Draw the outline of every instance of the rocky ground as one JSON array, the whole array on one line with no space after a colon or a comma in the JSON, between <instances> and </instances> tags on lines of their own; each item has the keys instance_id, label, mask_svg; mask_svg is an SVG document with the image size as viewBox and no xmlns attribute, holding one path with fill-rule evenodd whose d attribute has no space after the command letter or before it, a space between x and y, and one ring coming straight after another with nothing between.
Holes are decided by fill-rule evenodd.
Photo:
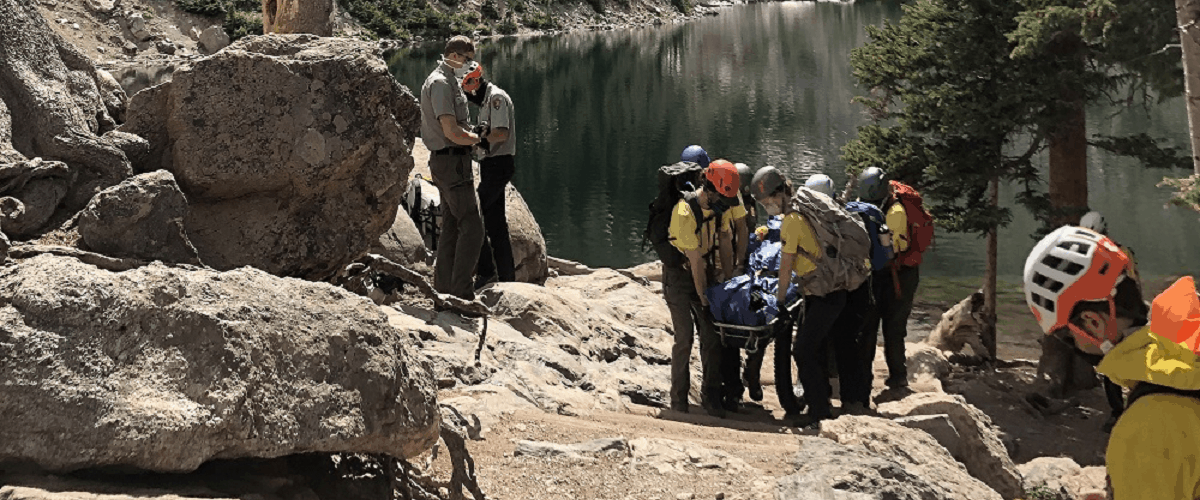
<instances>
[{"instance_id":1,"label":"rocky ground","mask_svg":"<svg viewBox=\"0 0 1200 500\"><path fill-rule=\"evenodd\" d=\"M265 500L458 498L459 485L480 488L472 497L601 499L1002 498L1092 498L1103 483L1102 462L1104 401L1096 388L1037 408L1024 395L1041 390L1034 362L1015 359L987 364L960 353L973 316L953 300L929 299L912 323L908 352L912 394L877 390L873 415L844 416L807 431L786 426L772 385L770 354L764 368L765 399L725 418L708 417L697 407L700 365L692 356L692 412L666 411L672 328L653 264L625 270L595 269L547 256L539 227L515 189L507 192L521 282L491 285L473 304L428 292L428 252L400 200L427 155L416 136L415 98L388 75L380 44L298 35L246 38L210 57L187 60L172 70L171 81L130 97L89 59L107 53L128 30L118 20L112 35L73 34L77 21L40 23L24 3L0 0L0 16L31 27L0 38L14 58L0 60L0 230L0 292L0 499L232 498ZM207 49L201 44L176 44L177 55ZM137 4L109 9L128 21ZM188 24L152 25L146 32L175 30ZM13 66L50 68L42 73L11 70ZM88 52L72 51L73 36ZM107 5L77 7L103 13Z\"/></svg>"}]
</instances>

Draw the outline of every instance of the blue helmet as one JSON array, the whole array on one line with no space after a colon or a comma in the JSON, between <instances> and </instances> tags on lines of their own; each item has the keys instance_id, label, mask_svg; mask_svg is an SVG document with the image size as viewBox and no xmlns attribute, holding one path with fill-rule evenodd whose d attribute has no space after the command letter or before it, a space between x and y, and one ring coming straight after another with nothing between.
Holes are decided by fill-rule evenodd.
<instances>
[{"instance_id":1,"label":"blue helmet","mask_svg":"<svg viewBox=\"0 0 1200 500\"><path fill-rule=\"evenodd\" d=\"M865 169L859 176L858 191L860 200L871 202L879 202L884 200L888 194L889 180L887 174L881 169L877 167L872 167Z\"/></svg>"},{"instance_id":2,"label":"blue helmet","mask_svg":"<svg viewBox=\"0 0 1200 500\"><path fill-rule=\"evenodd\" d=\"M702 168L707 168L710 162L707 152L700 145L690 145L684 149L681 155L681 161L693 162L699 164Z\"/></svg>"}]
</instances>

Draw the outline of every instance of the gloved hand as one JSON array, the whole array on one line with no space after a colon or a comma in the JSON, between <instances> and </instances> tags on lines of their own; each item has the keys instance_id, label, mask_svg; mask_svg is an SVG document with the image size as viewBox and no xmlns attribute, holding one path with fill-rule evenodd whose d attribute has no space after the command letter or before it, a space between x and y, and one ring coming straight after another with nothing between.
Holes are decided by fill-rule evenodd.
<instances>
[{"instance_id":1,"label":"gloved hand","mask_svg":"<svg viewBox=\"0 0 1200 500\"><path fill-rule=\"evenodd\" d=\"M483 121L473 127L472 132L480 136L481 139L490 133L490 126L487 121Z\"/></svg>"},{"instance_id":2,"label":"gloved hand","mask_svg":"<svg viewBox=\"0 0 1200 500\"><path fill-rule=\"evenodd\" d=\"M485 154L490 152L490 144L485 135L481 135L481 139L476 145L481 148Z\"/></svg>"}]
</instances>

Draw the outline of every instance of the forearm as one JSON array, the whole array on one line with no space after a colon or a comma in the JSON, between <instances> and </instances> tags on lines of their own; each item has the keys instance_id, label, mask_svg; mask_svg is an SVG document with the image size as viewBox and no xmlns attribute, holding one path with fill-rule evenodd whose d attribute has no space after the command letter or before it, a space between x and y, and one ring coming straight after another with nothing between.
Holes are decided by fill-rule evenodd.
<instances>
[{"instance_id":1,"label":"forearm","mask_svg":"<svg viewBox=\"0 0 1200 500\"><path fill-rule=\"evenodd\" d=\"M737 259L735 265L741 267L746 261L746 256L748 248L749 236L750 235L748 226L744 218L739 220L738 225L738 230L739 232L737 241L736 256Z\"/></svg>"},{"instance_id":2,"label":"forearm","mask_svg":"<svg viewBox=\"0 0 1200 500\"><path fill-rule=\"evenodd\" d=\"M450 117L450 120L441 120L442 129L443 133L447 139L456 144L464 146L470 146L476 144L479 140L477 135L465 129Z\"/></svg>"},{"instance_id":3,"label":"forearm","mask_svg":"<svg viewBox=\"0 0 1200 500\"><path fill-rule=\"evenodd\" d=\"M733 277L734 265L732 251L732 238L729 232L721 233L720 239L720 251L721 263L723 274L723 278L726 282Z\"/></svg>"},{"instance_id":4,"label":"forearm","mask_svg":"<svg viewBox=\"0 0 1200 500\"><path fill-rule=\"evenodd\" d=\"M781 258L780 267L778 273L778 279L776 296L777 302L777 306L782 309L785 304L787 291L791 284L792 270L794 260L796 254L792 253L782 253Z\"/></svg>"},{"instance_id":5,"label":"forearm","mask_svg":"<svg viewBox=\"0 0 1200 500\"><path fill-rule=\"evenodd\" d=\"M496 128L491 130L487 137L488 142L494 145L500 143L507 141L510 137L509 130L506 128Z\"/></svg>"},{"instance_id":6,"label":"forearm","mask_svg":"<svg viewBox=\"0 0 1200 500\"><path fill-rule=\"evenodd\" d=\"M701 255L698 250L691 250L684 253L688 259L693 279L693 283L702 303L707 304L707 300L704 292L707 284L707 272L705 259Z\"/></svg>"}]
</instances>

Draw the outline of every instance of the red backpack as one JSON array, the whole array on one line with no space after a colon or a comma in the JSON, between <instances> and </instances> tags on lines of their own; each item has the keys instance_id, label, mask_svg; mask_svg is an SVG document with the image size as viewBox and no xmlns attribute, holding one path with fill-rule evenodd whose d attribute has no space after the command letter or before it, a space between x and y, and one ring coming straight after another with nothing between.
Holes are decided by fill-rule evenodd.
<instances>
[{"instance_id":1,"label":"red backpack","mask_svg":"<svg viewBox=\"0 0 1200 500\"><path fill-rule=\"evenodd\" d=\"M908 236L908 248L904 251L897 254L894 261L898 264L905 266L915 266L922 263L922 253L932 246L934 241L934 228L933 219L930 213L924 209L922 196L912 187L895 180L891 180L890 185L894 197L902 206L906 214L908 226L903 234ZM901 228L893 228L893 230L899 232Z\"/></svg>"}]
</instances>

